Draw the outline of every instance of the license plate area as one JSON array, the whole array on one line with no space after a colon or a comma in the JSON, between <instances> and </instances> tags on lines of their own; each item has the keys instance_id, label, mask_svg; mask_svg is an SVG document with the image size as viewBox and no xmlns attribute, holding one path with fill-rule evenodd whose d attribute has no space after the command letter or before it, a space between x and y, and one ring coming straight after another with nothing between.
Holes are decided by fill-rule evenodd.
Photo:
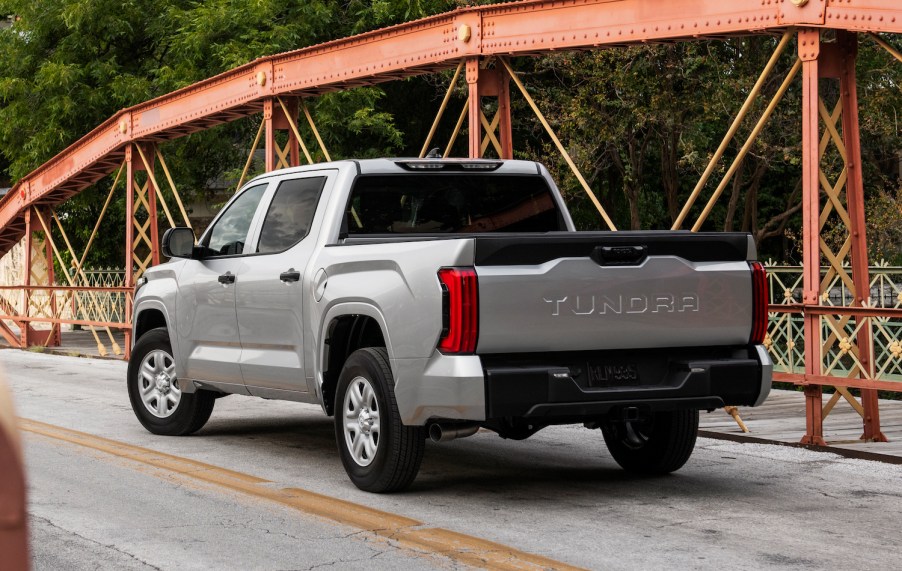
<instances>
[{"instance_id":1,"label":"license plate area","mask_svg":"<svg viewBox=\"0 0 902 571\"><path fill-rule=\"evenodd\" d=\"M587 380L589 388L599 388L630 387L639 386L641 382L638 366L634 363L593 363L591 362L587 364Z\"/></svg>"}]
</instances>

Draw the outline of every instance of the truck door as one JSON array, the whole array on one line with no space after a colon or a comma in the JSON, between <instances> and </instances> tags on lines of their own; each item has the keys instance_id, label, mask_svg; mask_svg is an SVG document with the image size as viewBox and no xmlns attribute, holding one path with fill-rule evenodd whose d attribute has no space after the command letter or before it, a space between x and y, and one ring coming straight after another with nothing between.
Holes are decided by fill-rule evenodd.
<instances>
[{"instance_id":1,"label":"truck door","mask_svg":"<svg viewBox=\"0 0 902 571\"><path fill-rule=\"evenodd\" d=\"M246 255L245 246L251 234L257 208L267 187L265 183L244 189L226 208L200 240L200 245L207 253L202 260L189 260L179 278L180 283L177 313L178 332L180 353L185 356L186 378L241 385L243 381L239 364L240 342L235 304L236 279Z\"/></svg>"},{"instance_id":2,"label":"truck door","mask_svg":"<svg viewBox=\"0 0 902 571\"><path fill-rule=\"evenodd\" d=\"M245 258L237 277L236 295L238 328L242 345L241 368L245 384L252 395L268 397L291 398L285 391L308 392L303 361L304 326L303 303L305 295L310 295L305 279L305 271L316 241L315 214L323 191L334 178L334 171L315 171L295 174L281 180L267 197L268 201L252 255Z\"/></svg>"}]
</instances>

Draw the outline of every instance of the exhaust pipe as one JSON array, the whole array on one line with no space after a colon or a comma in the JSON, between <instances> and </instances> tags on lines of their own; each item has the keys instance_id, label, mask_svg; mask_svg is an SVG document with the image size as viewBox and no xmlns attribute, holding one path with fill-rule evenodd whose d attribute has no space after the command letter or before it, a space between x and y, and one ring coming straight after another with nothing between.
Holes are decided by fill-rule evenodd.
<instances>
[{"instance_id":1,"label":"exhaust pipe","mask_svg":"<svg viewBox=\"0 0 902 571\"><path fill-rule=\"evenodd\" d=\"M458 424L442 425L438 423L434 423L429 426L428 433L432 441L437 442L448 442L460 438L468 437L474 435L479 429L479 424Z\"/></svg>"}]
</instances>

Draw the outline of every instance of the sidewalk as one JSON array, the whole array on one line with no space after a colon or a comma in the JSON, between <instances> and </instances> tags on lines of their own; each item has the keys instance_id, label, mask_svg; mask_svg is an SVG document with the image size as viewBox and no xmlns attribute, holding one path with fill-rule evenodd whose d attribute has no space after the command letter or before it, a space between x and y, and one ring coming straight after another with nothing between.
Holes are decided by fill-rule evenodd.
<instances>
[{"instance_id":1,"label":"sidewalk","mask_svg":"<svg viewBox=\"0 0 902 571\"><path fill-rule=\"evenodd\" d=\"M733 419L721 410L709 414L701 413L700 436L744 442L798 445L805 433L806 417L804 396L802 392L773 389L765 404L757 408L740 408L739 413L751 432L745 435ZM902 464L902 401L880 399L879 406L882 432L890 441L884 443L859 441L862 431L862 421L860 416L843 398L824 421L824 434L829 447L813 449L830 451L847 456ZM825 404L831 395L824 395Z\"/></svg>"},{"instance_id":2,"label":"sidewalk","mask_svg":"<svg viewBox=\"0 0 902 571\"><path fill-rule=\"evenodd\" d=\"M44 348L40 351L51 353L92 357L101 357L95 337L89 330L66 331L61 332L62 341L61 346ZM105 348L107 358L122 358L122 355L116 355L113 350L109 334L104 329L96 329L96 334ZM113 338L124 355L125 349L125 334L120 330L112 330ZM4 340L0 337L0 348L8 347Z\"/></svg>"}]
</instances>

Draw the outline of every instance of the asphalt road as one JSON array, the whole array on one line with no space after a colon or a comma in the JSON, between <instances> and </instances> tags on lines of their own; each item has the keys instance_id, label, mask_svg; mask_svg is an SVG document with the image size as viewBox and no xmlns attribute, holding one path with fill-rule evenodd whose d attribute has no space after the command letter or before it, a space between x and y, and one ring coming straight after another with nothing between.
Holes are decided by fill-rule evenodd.
<instances>
[{"instance_id":1,"label":"asphalt road","mask_svg":"<svg viewBox=\"0 0 902 571\"><path fill-rule=\"evenodd\" d=\"M210 423L193 437L167 438L148 434L133 417L124 387L125 363L2 350L0 360L23 422L29 483L32 545L35 569L310 569L315 567L385 569L461 568L475 565L537 568L569 565L593 569L708 568L753 569L897 569L899 524L902 519L902 467L793 448L700 439L691 461L680 472L664 478L634 479L622 472L607 454L600 433L575 426L550 428L523 442L505 441L488 432L445 444L429 443L419 478L407 493L375 496L357 490L347 479L337 456L331 422L317 407L235 396L219 400Z\"/></svg>"}]
</instances>

